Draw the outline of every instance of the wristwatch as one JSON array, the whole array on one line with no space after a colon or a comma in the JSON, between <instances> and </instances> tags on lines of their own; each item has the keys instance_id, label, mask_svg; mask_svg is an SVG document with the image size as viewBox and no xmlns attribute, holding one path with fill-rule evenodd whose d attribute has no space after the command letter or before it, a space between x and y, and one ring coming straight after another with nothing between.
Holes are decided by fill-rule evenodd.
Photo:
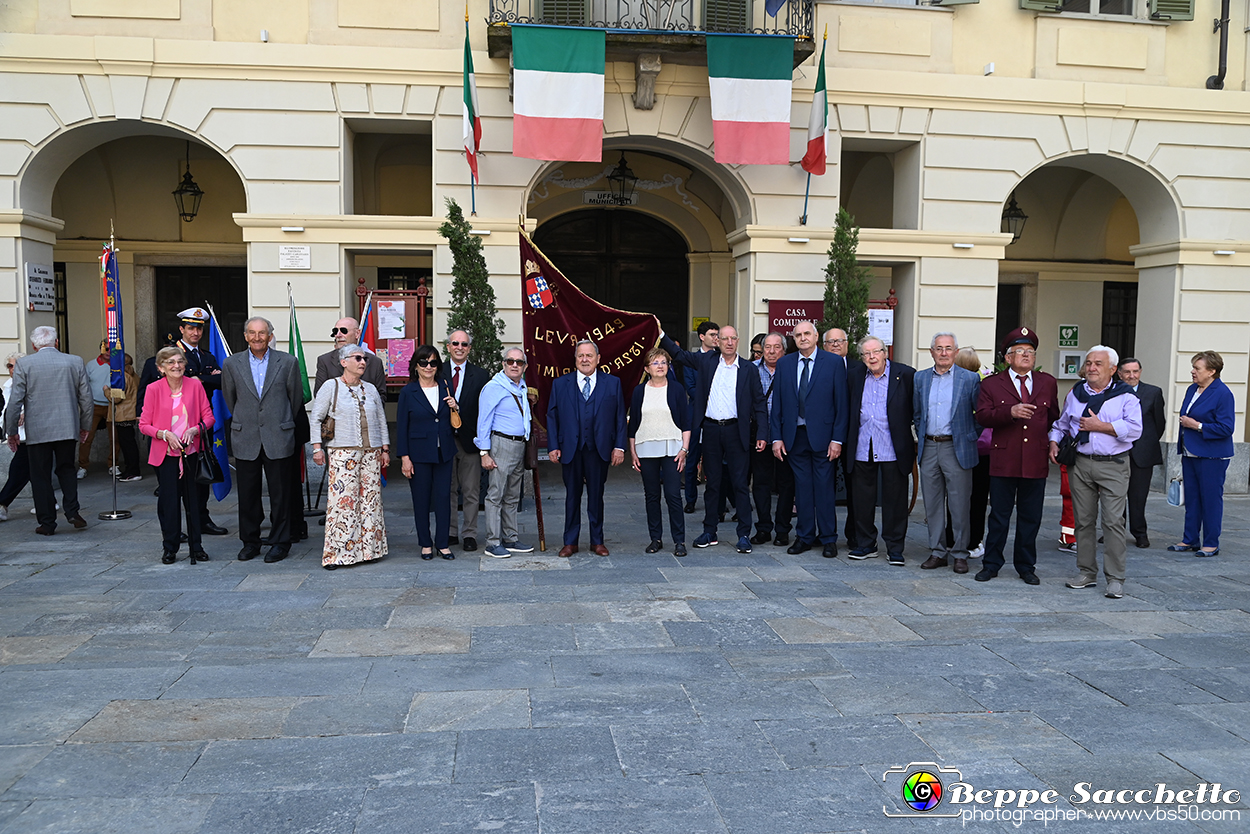
<instances>
[{"instance_id":1,"label":"wristwatch","mask_svg":"<svg viewBox=\"0 0 1250 834\"><path fill-rule=\"evenodd\" d=\"M479 450L480 457L485 457L489 454L488 450Z\"/></svg>"}]
</instances>

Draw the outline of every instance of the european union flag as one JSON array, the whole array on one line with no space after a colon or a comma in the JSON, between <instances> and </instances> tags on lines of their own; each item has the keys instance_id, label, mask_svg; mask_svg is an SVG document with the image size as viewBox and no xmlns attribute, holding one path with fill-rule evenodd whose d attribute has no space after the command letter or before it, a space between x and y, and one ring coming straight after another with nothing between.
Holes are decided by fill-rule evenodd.
<instances>
[{"instance_id":1,"label":"european union flag","mask_svg":"<svg viewBox=\"0 0 1250 834\"><path fill-rule=\"evenodd\" d=\"M214 425L212 433L213 450L224 475L223 482L211 485L214 495L219 502L225 499L232 489L232 473L229 465L226 441L226 421L231 418L231 414L225 403L224 395L220 389L212 393L211 404L214 416ZM219 367L223 366L229 354L221 329L214 316L210 321L208 331L208 350L215 358Z\"/></svg>"}]
</instances>

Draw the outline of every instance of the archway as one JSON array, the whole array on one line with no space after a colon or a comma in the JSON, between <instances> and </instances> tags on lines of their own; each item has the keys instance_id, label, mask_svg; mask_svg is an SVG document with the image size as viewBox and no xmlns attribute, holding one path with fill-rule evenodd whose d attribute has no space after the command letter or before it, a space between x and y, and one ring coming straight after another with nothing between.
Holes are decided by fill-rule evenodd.
<instances>
[{"instance_id":1,"label":"archway","mask_svg":"<svg viewBox=\"0 0 1250 834\"><path fill-rule=\"evenodd\" d=\"M682 333L689 327L689 285L688 246L676 230L662 222L635 211L597 208L570 212L541 225L535 233L535 241L547 256L582 290L603 304L619 309L654 313L667 333Z\"/></svg>"}]
</instances>

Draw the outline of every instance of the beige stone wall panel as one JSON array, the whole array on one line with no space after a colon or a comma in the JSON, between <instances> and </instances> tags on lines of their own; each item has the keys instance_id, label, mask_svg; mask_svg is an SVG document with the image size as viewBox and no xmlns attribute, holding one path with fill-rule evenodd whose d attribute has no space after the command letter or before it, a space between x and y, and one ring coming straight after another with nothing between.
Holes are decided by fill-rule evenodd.
<instances>
[{"instance_id":1,"label":"beige stone wall panel","mask_svg":"<svg viewBox=\"0 0 1250 834\"><path fill-rule=\"evenodd\" d=\"M604 134L608 136L629 135L629 124L626 114L627 107L632 108L632 103L627 103L624 95L617 93L605 93L604 101L603 126Z\"/></svg>"},{"instance_id":2,"label":"beige stone wall panel","mask_svg":"<svg viewBox=\"0 0 1250 834\"><path fill-rule=\"evenodd\" d=\"M0 145L0 176L16 176L33 154L25 143L14 141L2 141Z\"/></svg>"},{"instance_id":3,"label":"beige stone wall panel","mask_svg":"<svg viewBox=\"0 0 1250 834\"><path fill-rule=\"evenodd\" d=\"M951 72L953 68L953 16L946 10L933 10L926 7L849 6L818 6L818 27L821 32L828 23L832 53L828 61L835 66L927 72Z\"/></svg>"},{"instance_id":4,"label":"beige stone wall panel","mask_svg":"<svg viewBox=\"0 0 1250 834\"><path fill-rule=\"evenodd\" d=\"M269 43L303 44L308 42L309 26L308 0L266 0L260 3L253 0L212 0L213 40L260 43L262 30L268 30Z\"/></svg>"},{"instance_id":5,"label":"beige stone wall panel","mask_svg":"<svg viewBox=\"0 0 1250 834\"><path fill-rule=\"evenodd\" d=\"M323 214L336 215L341 209L342 198L341 189L338 183L270 182L249 180L247 186L249 211L260 213L276 213L291 214L296 207L299 212L312 215Z\"/></svg>"},{"instance_id":6,"label":"beige stone wall panel","mask_svg":"<svg viewBox=\"0 0 1250 834\"><path fill-rule=\"evenodd\" d=\"M657 96L656 108L651 112L659 111L661 115L657 135L662 135L675 137L682 135L686 124L692 113L696 99L692 97L671 95ZM710 118L710 108L708 112Z\"/></svg>"},{"instance_id":7,"label":"beige stone wall panel","mask_svg":"<svg viewBox=\"0 0 1250 834\"><path fill-rule=\"evenodd\" d=\"M898 129L898 133L918 136L927 132L932 111L924 108L904 107L901 111L901 115Z\"/></svg>"},{"instance_id":8,"label":"beige stone wall panel","mask_svg":"<svg viewBox=\"0 0 1250 834\"><path fill-rule=\"evenodd\" d=\"M1206 208L1220 208L1234 210L1246 209L1247 203L1247 193L1250 189L1245 179L1220 179L1198 178L1186 176L1177 178L1172 185L1183 206L1200 206Z\"/></svg>"},{"instance_id":9,"label":"beige stone wall panel","mask_svg":"<svg viewBox=\"0 0 1250 834\"><path fill-rule=\"evenodd\" d=\"M1033 138L998 138L935 136L930 135L925 142L925 166L932 168L969 168L974 166L982 170L1013 171L1021 177L1045 162L1047 158Z\"/></svg>"},{"instance_id":10,"label":"beige stone wall panel","mask_svg":"<svg viewBox=\"0 0 1250 834\"><path fill-rule=\"evenodd\" d=\"M868 106L869 133L883 133L892 134L898 132L901 113L901 107ZM794 114L791 115L793 122Z\"/></svg>"},{"instance_id":11,"label":"beige stone wall panel","mask_svg":"<svg viewBox=\"0 0 1250 834\"><path fill-rule=\"evenodd\" d=\"M1044 157L1049 158L1068 152L1071 148L1063 122L1060 118L1052 116L986 111L971 112L948 110L935 110L929 122L929 136L962 136L1016 140L1026 136L1036 142ZM981 163L979 156L975 156L966 161L977 165Z\"/></svg>"},{"instance_id":12,"label":"beige stone wall panel","mask_svg":"<svg viewBox=\"0 0 1250 834\"><path fill-rule=\"evenodd\" d=\"M181 15L181 0L128 0L124 3L120 3L115 0L69 0L70 14L74 17L108 17L138 19L161 19L178 20Z\"/></svg>"},{"instance_id":13,"label":"beige stone wall panel","mask_svg":"<svg viewBox=\"0 0 1250 834\"><path fill-rule=\"evenodd\" d=\"M925 200L949 200L982 201L998 205L1004 202L1004 195L1009 194L1020 179L1014 172L970 169L966 170L933 168L925 172L922 194Z\"/></svg>"},{"instance_id":14,"label":"beige stone wall panel","mask_svg":"<svg viewBox=\"0 0 1250 834\"><path fill-rule=\"evenodd\" d=\"M127 0L121 3L114 0L38 0L38 17L35 30L44 35L75 35L212 40L212 0Z\"/></svg>"},{"instance_id":15,"label":"beige stone wall panel","mask_svg":"<svg viewBox=\"0 0 1250 834\"><path fill-rule=\"evenodd\" d=\"M1034 73L1037 78L1106 82L1122 84L1166 85L1166 67L1168 25L1146 21L1127 21L1083 20L1071 15L1054 16L1038 15L1036 19L1036 64Z\"/></svg>"},{"instance_id":16,"label":"beige stone wall panel","mask_svg":"<svg viewBox=\"0 0 1250 834\"><path fill-rule=\"evenodd\" d=\"M116 117L120 119L138 119L142 118L143 103L146 92L148 79L140 76L110 75L109 80L110 88Z\"/></svg>"},{"instance_id":17,"label":"beige stone wall panel","mask_svg":"<svg viewBox=\"0 0 1250 834\"><path fill-rule=\"evenodd\" d=\"M58 120L64 125L72 125L92 118L92 112L80 79L76 76L26 73L5 73L1 94L5 102L16 103L45 104L51 107Z\"/></svg>"},{"instance_id":18,"label":"beige stone wall panel","mask_svg":"<svg viewBox=\"0 0 1250 834\"><path fill-rule=\"evenodd\" d=\"M31 145L38 145L62 128L51 111L46 105L11 105L3 108L3 116L0 120L0 140L15 140L25 142Z\"/></svg>"},{"instance_id":19,"label":"beige stone wall panel","mask_svg":"<svg viewBox=\"0 0 1250 834\"><path fill-rule=\"evenodd\" d=\"M200 134L215 146L227 151L237 145L256 145L263 144L280 147L339 147L339 117L335 114L297 113L215 110L209 116L200 129Z\"/></svg>"},{"instance_id":20,"label":"beige stone wall panel","mask_svg":"<svg viewBox=\"0 0 1250 834\"><path fill-rule=\"evenodd\" d=\"M837 103L830 110L836 112L838 129L845 133L865 133L869 130L868 110L866 106L858 104Z\"/></svg>"},{"instance_id":21,"label":"beige stone wall panel","mask_svg":"<svg viewBox=\"0 0 1250 834\"><path fill-rule=\"evenodd\" d=\"M433 116L437 104L441 88L437 87L418 85L410 85L408 92L406 106L406 112L410 115L422 115ZM483 100L489 90L479 84L479 102L485 110L486 105Z\"/></svg>"},{"instance_id":22,"label":"beige stone wall panel","mask_svg":"<svg viewBox=\"0 0 1250 834\"><path fill-rule=\"evenodd\" d=\"M367 85L351 83L335 83L333 87L338 108L342 113L369 113L370 109Z\"/></svg>"},{"instance_id":23,"label":"beige stone wall panel","mask_svg":"<svg viewBox=\"0 0 1250 834\"><path fill-rule=\"evenodd\" d=\"M404 110L404 101L407 90L406 85L388 84L371 84L370 89L370 99L372 103L374 112L381 114L401 114Z\"/></svg>"},{"instance_id":24,"label":"beige stone wall panel","mask_svg":"<svg viewBox=\"0 0 1250 834\"><path fill-rule=\"evenodd\" d=\"M713 144L713 135L710 102L710 98L697 98L694 103L688 118L680 135L686 142L705 149L710 149Z\"/></svg>"},{"instance_id":25,"label":"beige stone wall panel","mask_svg":"<svg viewBox=\"0 0 1250 834\"><path fill-rule=\"evenodd\" d=\"M231 152L231 158L244 178L250 180L294 180L303 181L340 182L340 152L335 148L252 147L236 146Z\"/></svg>"},{"instance_id":26,"label":"beige stone wall panel","mask_svg":"<svg viewBox=\"0 0 1250 834\"><path fill-rule=\"evenodd\" d=\"M337 109L331 86L325 83L300 81L240 80L185 78L179 80L168 107L167 121L197 132L215 107L226 111L294 111L333 112Z\"/></svg>"},{"instance_id":27,"label":"beige stone wall panel","mask_svg":"<svg viewBox=\"0 0 1250 834\"><path fill-rule=\"evenodd\" d=\"M80 78L86 91L91 109L97 117L103 118L115 115L115 109L113 105L110 80L107 76L97 75L85 75Z\"/></svg>"},{"instance_id":28,"label":"beige stone wall panel","mask_svg":"<svg viewBox=\"0 0 1250 834\"><path fill-rule=\"evenodd\" d=\"M145 92L142 109L142 116L145 120L158 121L163 119L175 82L174 78L152 78L148 80Z\"/></svg>"},{"instance_id":29,"label":"beige stone wall panel","mask_svg":"<svg viewBox=\"0 0 1250 834\"><path fill-rule=\"evenodd\" d=\"M921 208L920 226L924 229L947 230L956 235L973 232L982 233L992 230L998 230L1001 224L1002 205L997 203L978 203L956 200L925 200Z\"/></svg>"}]
</instances>

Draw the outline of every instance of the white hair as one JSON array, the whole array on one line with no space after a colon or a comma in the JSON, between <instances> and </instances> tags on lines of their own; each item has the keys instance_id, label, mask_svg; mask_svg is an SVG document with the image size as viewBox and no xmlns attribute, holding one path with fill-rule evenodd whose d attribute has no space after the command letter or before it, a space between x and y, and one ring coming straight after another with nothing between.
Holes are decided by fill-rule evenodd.
<instances>
[{"instance_id":1,"label":"white hair","mask_svg":"<svg viewBox=\"0 0 1250 834\"><path fill-rule=\"evenodd\" d=\"M939 338L948 337L952 339L954 347L957 351L959 348L959 344L956 336L953 332L945 331L938 332L933 335L930 346L931 350L936 347L936 343Z\"/></svg>"},{"instance_id":2,"label":"white hair","mask_svg":"<svg viewBox=\"0 0 1250 834\"><path fill-rule=\"evenodd\" d=\"M22 358L26 355L21 352L14 352L5 357L5 362L6 366L9 362L13 362L15 364L18 359Z\"/></svg>"},{"instance_id":3,"label":"white hair","mask_svg":"<svg viewBox=\"0 0 1250 834\"><path fill-rule=\"evenodd\" d=\"M518 353L522 359L526 359L526 354L522 348L513 346L515 347L511 347L505 348L500 359L507 359L510 353L514 352L514 351Z\"/></svg>"},{"instance_id":4,"label":"white hair","mask_svg":"<svg viewBox=\"0 0 1250 834\"><path fill-rule=\"evenodd\" d=\"M261 316L255 316L248 318L244 325L245 330L254 322L258 321L263 322L266 326L269 334L271 335L275 332L274 327L271 321Z\"/></svg>"},{"instance_id":5,"label":"white hair","mask_svg":"<svg viewBox=\"0 0 1250 834\"><path fill-rule=\"evenodd\" d=\"M1119 358L1118 354L1113 348L1103 345L1095 345L1087 350L1084 361L1088 361L1090 355L1099 352L1104 352L1108 355L1111 366L1119 366Z\"/></svg>"},{"instance_id":6,"label":"white hair","mask_svg":"<svg viewBox=\"0 0 1250 834\"><path fill-rule=\"evenodd\" d=\"M596 356L600 355L599 349L596 343L588 339L582 339L575 344L575 355L577 350L577 349L584 345L590 345L595 351Z\"/></svg>"},{"instance_id":7,"label":"white hair","mask_svg":"<svg viewBox=\"0 0 1250 834\"><path fill-rule=\"evenodd\" d=\"M364 348L357 344L348 344L337 350L337 358L341 361L348 358L350 356L358 353L367 357L368 355Z\"/></svg>"},{"instance_id":8,"label":"white hair","mask_svg":"<svg viewBox=\"0 0 1250 834\"><path fill-rule=\"evenodd\" d=\"M32 332L30 338L31 345L36 350L55 345L58 339L57 333L55 328L51 326L38 326Z\"/></svg>"}]
</instances>

